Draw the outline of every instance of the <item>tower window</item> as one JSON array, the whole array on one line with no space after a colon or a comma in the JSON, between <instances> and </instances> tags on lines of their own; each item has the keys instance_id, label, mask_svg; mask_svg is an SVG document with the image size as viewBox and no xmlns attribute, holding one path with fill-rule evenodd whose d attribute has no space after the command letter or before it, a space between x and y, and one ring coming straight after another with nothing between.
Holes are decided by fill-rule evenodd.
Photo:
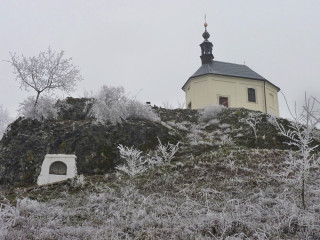
<instances>
[{"instance_id":1,"label":"tower window","mask_svg":"<svg viewBox=\"0 0 320 240\"><path fill-rule=\"evenodd\" d=\"M254 88L248 88L248 101L251 102L256 102L256 93Z\"/></svg>"}]
</instances>

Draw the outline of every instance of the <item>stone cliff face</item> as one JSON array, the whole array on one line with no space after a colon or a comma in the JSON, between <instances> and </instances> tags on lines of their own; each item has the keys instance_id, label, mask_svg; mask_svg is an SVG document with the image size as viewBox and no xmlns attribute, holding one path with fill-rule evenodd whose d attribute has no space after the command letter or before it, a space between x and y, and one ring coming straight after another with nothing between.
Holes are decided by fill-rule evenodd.
<instances>
[{"instance_id":1,"label":"stone cliff face","mask_svg":"<svg viewBox=\"0 0 320 240\"><path fill-rule=\"evenodd\" d=\"M114 166L120 161L117 146L121 144L128 146L135 146L141 150L154 149L158 142L157 137L164 142L177 142L180 137L169 134L169 130L160 123L143 120L130 120L121 124L111 125L104 125L96 123L93 119L88 118L83 110L85 106L86 99L74 99L70 98L67 100L70 105L67 109L61 111L58 120L48 120L42 121L20 118L10 125L10 129L4 136L0 143L0 185L27 185L35 183L40 172L42 163L46 154L75 154L77 157L77 165L78 173L89 175L104 174L113 170Z\"/></svg>"},{"instance_id":2,"label":"stone cliff face","mask_svg":"<svg viewBox=\"0 0 320 240\"><path fill-rule=\"evenodd\" d=\"M46 154L75 154L77 158L77 166L78 174L91 175L104 174L113 171L115 166L121 162L117 148L119 144L135 147L142 151L154 150L158 144L158 138L164 143L175 143L181 140L181 146L178 156L183 159L208 151L219 151L225 147L248 148L286 149L290 147L282 143L286 140L278 134L276 129L268 119L268 115L263 115L263 120L258 126L258 136L256 140L249 126L239 123L239 119L247 116L249 111L244 109L226 109L217 115L213 121L200 122L198 110L172 110L160 109L156 110L162 122L154 122L146 120L131 119L121 124L99 124L88 116L87 99L81 99L67 98L66 104L61 104L58 119L41 121L21 118L12 123L0 143L0 186L20 186L34 184L40 172L42 163ZM286 124L285 120L280 120Z\"/></svg>"}]
</instances>

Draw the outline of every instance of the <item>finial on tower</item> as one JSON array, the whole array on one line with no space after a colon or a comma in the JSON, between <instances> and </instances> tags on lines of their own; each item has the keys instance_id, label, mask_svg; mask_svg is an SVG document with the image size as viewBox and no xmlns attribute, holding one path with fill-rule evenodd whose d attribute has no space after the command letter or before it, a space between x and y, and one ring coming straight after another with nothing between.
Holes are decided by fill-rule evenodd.
<instances>
[{"instance_id":1,"label":"finial on tower","mask_svg":"<svg viewBox=\"0 0 320 240\"><path fill-rule=\"evenodd\" d=\"M204 16L205 21L204 26L206 31L206 27L208 26L206 19L206 13Z\"/></svg>"},{"instance_id":2,"label":"finial on tower","mask_svg":"<svg viewBox=\"0 0 320 240\"><path fill-rule=\"evenodd\" d=\"M206 19L206 13L204 17L205 19L205 24L204 22L205 31L202 35L205 40L207 40L210 36L210 35L207 31L207 29L206 29L208 25Z\"/></svg>"}]
</instances>

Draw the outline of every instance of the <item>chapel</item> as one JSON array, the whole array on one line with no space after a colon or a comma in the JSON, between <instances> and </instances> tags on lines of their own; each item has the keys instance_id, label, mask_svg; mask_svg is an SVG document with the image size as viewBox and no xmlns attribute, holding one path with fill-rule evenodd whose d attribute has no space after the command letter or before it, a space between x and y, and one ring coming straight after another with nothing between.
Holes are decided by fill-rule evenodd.
<instances>
[{"instance_id":1,"label":"chapel","mask_svg":"<svg viewBox=\"0 0 320 240\"><path fill-rule=\"evenodd\" d=\"M186 82L181 89L185 92L186 100L186 105L188 109L200 109L213 104L225 105L225 107L238 108L242 107L247 109L259 111L279 117L278 93L281 89L245 65L218 61L215 60L212 52L213 44L208 40L210 36L207 30L207 23L204 24L205 30L202 36L205 40L200 44L201 52L201 66Z\"/></svg>"}]
</instances>

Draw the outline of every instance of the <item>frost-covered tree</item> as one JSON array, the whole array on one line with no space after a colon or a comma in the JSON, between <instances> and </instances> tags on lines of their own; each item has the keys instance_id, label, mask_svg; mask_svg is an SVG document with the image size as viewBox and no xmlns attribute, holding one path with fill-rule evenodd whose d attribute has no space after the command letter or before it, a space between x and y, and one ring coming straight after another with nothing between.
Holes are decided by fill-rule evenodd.
<instances>
[{"instance_id":1,"label":"frost-covered tree","mask_svg":"<svg viewBox=\"0 0 320 240\"><path fill-rule=\"evenodd\" d=\"M9 115L9 113L7 109L4 109L2 105L0 105L0 139L1 139L4 133L5 132L8 125L11 121L11 119Z\"/></svg>"},{"instance_id":2,"label":"frost-covered tree","mask_svg":"<svg viewBox=\"0 0 320 240\"><path fill-rule=\"evenodd\" d=\"M308 179L309 171L314 165L319 165L319 159L315 159L313 151L319 146L313 143L316 127L320 122L320 103L315 97L308 98L305 93L305 102L303 108L299 114L295 106L294 112L290 111L292 119L289 124L289 127L286 129L279 121L275 119L275 123L280 132L283 136L287 137L289 141L286 142L286 144L296 147L298 150L298 156L290 154L290 160L288 163L291 169L295 170L298 174L298 179L301 185L301 203L304 210L306 208L305 197L305 193L306 183ZM291 109L288 107L289 111Z\"/></svg>"},{"instance_id":3,"label":"frost-covered tree","mask_svg":"<svg viewBox=\"0 0 320 240\"><path fill-rule=\"evenodd\" d=\"M57 100L55 98L45 95L39 97L37 105L35 106L36 99L33 97L29 97L21 103L20 104L19 110L18 110L20 115L24 116L26 118L41 120L48 119L53 119L57 118L58 114L58 109L56 105Z\"/></svg>"},{"instance_id":4,"label":"frost-covered tree","mask_svg":"<svg viewBox=\"0 0 320 240\"><path fill-rule=\"evenodd\" d=\"M64 51L56 52L52 51L50 46L47 51L40 52L38 56L28 57L23 56L18 56L15 54L10 53L11 58L10 62L14 69L14 74L16 75L16 79L20 84L20 88L24 88L27 90L31 88L36 91L36 95L34 103L34 106L36 106L41 93L45 91L49 92L56 89L64 91L69 92L73 90L77 82L83 80L78 67L73 65L72 58L64 58Z\"/></svg>"},{"instance_id":5,"label":"frost-covered tree","mask_svg":"<svg viewBox=\"0 0 320 240\"><path fill-rule=\"evenodd\" d=\"M138 101L134 99L131 99L125 95L124 87L111 87L104 85L98 93L93 97L91 110L90 111L90 115L95 118L98 122L105 123L120 123L124 121L129 118L141 119L145 119L153 121L158 121L159 117L155 114L151 107Z\"/></svg>"}]
</instances>

